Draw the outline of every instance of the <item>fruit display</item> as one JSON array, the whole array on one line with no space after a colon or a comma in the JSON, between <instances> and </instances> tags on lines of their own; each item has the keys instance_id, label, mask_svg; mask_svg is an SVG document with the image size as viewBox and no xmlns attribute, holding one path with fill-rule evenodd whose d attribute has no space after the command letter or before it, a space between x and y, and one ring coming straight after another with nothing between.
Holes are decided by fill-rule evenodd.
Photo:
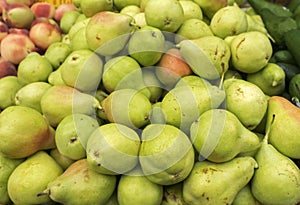
<instances>
[{"instance_id":1,"label":"fruit display","mask_svg":"<svg viewBox=\"0 0 300 205\"><path fill-rule=\"evenodd\" d=\"M0 0L1 15L0 32L0 205L62 204L69 205L278 205L300 205L300 1L231 0L75 0L66 2L25 0Z\"/></svg>"}]
</instances>

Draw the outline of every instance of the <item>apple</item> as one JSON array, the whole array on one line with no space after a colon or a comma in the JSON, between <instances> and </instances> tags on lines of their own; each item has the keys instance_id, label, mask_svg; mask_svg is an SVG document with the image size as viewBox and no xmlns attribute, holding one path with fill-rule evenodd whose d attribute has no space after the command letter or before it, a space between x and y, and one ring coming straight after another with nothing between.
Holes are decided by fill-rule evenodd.
<instances>
[{"instance_id":1,"label":"apple","mask_svg":"<svg viewBox=\"0 0 300 205\"><path fill-rule=\"evenodd\" d=\"M36 19L37 18L41 17L50 18L54 18L55 11L55 7L51 4L47 2L36 2L30 7Z\"/></svg>"},{"instance_id":2,"label":"apple","mask_svg":"<svg viewBox=\"0 0 300 205\"><path fill-rule=\"evenodd\" d=\"M3 10L7 5L7 4L6 0L0 0L0 13L1 15Z\"/></svg>"},{"instance_id":3,"label":"apple","mask_svg":"<svg viewBox=\"0 0 300 205\"><path fill-rule=\"evenodd\" d=\"M17 76L17 70L16 66L12 63L8 61L1 58L0 59L0 79L6 76Z\"/></svg>"},{"instance_id":4,"label":"apple","mask_svg":"<svg viewBox=\"0 0 300 205\"><path fill-rule=\"evenodd\" d=\"M0 42L1 42L3 38L7 36L9 32L9 29L5 22L1 21L0 22Z\"/></svg>"},{"instance_id":5,"label":"apple","mask_svg":"<svg viewBox=\"0 0 300 205\"><path fill-rule=\"evenodd\" d=\"M7 5L8 4L12 4L17 3L24 4L30 7L36 0L6 0Z\"/></svg>"},{"instance_id":6,"label":"apple","mask_svg":"<svg viewBox=\"0 0 300 205\"><path fill-rule=\"evenodd\" d=\"M35 51L35 45L31 39L27 35L21 34L11 33L6 36L6 37L2 39L0 46L1 55L3 59L12 63L16 65L20 63L29 53Z\"/></svg>"},{"instance_id":7,"label":"apple","mask_svg":"<svg viewBox=\"0 0 300 205\"><path fill-rule=\"evenodd\" d=\"M54 19L59 22L64 14L65 13L69 11L72 11L77 10L77 6L76 8L75 5L71 3L69 4L62 4L57 7L54 14Z\"/></svg>"},{"instance_id":8,"label":"apple","mask_svg":"<svg viewBox=\"0 0 300 205\"><path fill-rule=\"evenodd\" d=\"M58 24L53 19L49 19L41 17L39 18L38 18L33 22L31 27L29 31L29 36L30 38L36 46L42 50L46 50L52 43L61 41L62 37L62 33L60 28Z\"/></svg>"},{"instance_id":9,"label":"apple","mask_svg":"<svg viewBox=\"0 0 300 205\"><path fill-rule=\"evenodd\" d=\"M11 28L9 28L9 33L22 34L29 36L29 30L27 29Z\"/></svg>"}]
</instances>

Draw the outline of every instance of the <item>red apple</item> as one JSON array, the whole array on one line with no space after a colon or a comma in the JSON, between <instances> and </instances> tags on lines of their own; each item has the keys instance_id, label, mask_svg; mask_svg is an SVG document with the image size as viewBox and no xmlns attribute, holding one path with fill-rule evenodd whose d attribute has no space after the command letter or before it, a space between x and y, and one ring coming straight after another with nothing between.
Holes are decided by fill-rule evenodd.
<instances>
[{"instance_id":1,"label":"red apple","mask_svg":"<svg viewBox=\"0 0 300 205\"><path fill-rule=\"evenodd\" d=\"M29 7L27 5L18 3L13 3L15 4L10 4L5 7L2 12L2 16L4 21L9 27L16 28L24 28L29 29L34 19L34 17L33 13Z\"/></svg>"},{"instance_id":2,"label":"red apple","mask_svg":"<svg viewBox=\"0 0 300 205\"><path fill-rule=\"evenodd\" d=\"M54 19L57 21L60 21L62 17L64 14L65 13L69 11L73 11L77 9L74 5L75 4L69 3L71 4L62 4L56 8L54 15Z\"/></svg>"},{"instance_id":3,"label":"red apple","mask_svg":"<svg viewBox=\"0 0 300 205\"><path fill-rule=\"evenodd\" d=\"M47 2L36 2L30 7L33 13L36 18L42 17L49 18L54 18L55 11L55 7L51 4Z\"/></svg>"},{"instance_id":4,"label":"red apple","mask_svg":"<svg viewBox=\"0 0 300 205\"><path fill-rule=\"evenodd\" d=\"M0 79L6 76L17 76L17 70L16 66L12 63L8 61L1 58L0 59Z\"/></svg>"},{"instance_id":5,"label":"red apple","mask_svg":"<svg viewBox=\"0 0 300 205\"><path fill-rule=\"evenodd\" d=\"M9 32L9 29L7 25L2 21L0 21L0 42L1 42L3 38L7 36Z\"/></svg>"},{"instance_id":6,"label":"red apple","mask_svg":"<svg viewBox=\"0 0 300 205\"><path fill-rule=\"evenodd\" d=\"M34 51L35 49L35 45L32 41L27 35L11 33L6 36L1 42L0 47L1 55L3 59L12 63L16 65L20 63L29 53Z\"/></svg>"},{"instance_id":7,"label":"red apple","mask_svg":"<svg viewBox=\"0 0 300 205\"><path fill-rule=\"evenodd\" d=\"M59 26L54 20L50 19L47 21L43 20L46 18L42 18L42 20L38 20L41 18L37 18L39 19L33 23L30 29L29 34L30 39L32 40L37 47L43 50L46 50L52 43L61 41L62 37L62 33L60 28Z\"/></svg>"},{"instance_id":8,"label":"red apple","mask_svg":"<svg viewBox=\"0 0 300 205\"><path fill-rule=\"evenodd\" d=\"M27 29L11 28L9 28L9 33L21 34L29 36L29 30Z\"/></svg>"},{"instance_id":9,"label":"red apple","mask_svg":"<svg viewBox=\"0 0 300 205\"><path fill-rule=\"evenodd\" d=\"M4 8L8 5L7 4L6 0L0 0L0 14L2 14L3 9L6 9Z\"/></svg>"}]
</instances>

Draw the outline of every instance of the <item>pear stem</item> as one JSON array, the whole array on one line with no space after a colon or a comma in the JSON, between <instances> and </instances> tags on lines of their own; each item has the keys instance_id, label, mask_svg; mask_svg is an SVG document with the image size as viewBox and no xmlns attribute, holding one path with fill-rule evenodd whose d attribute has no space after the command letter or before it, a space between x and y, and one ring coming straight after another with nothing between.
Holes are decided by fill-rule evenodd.
<instances>
[{"instance_id":1,"label":"pear stem","mask_svg":"<svg viewBox=\"0 0 300 205\"><path fill-rule=\"evenodd\" d=\"M222 73L219 86L219 89L222 89L225 76L225 71L223 67L222 69Z\"/></svg>"},{"instance_id":2,"label":"pear stem","mask_svg":"<svg viewBox=\"0 0 300 205\"><path fill-rule=\"evenodd\" d=\"M37 197L46 195L50 195L50 189L47 189L37 194Z\"/></svg>"},{"instance_id":3,"label":"pear stem","mask_svg":"<svg viewBox=\"0 0 300 205\"><path fill-rule=\"evenodd\" d=\"M264 136L263 143L269 144L268 143L269 135L270 131L275 119L275 114L273 114L272 117L270 124L268 127L268 129L266 131L265 138Z\"/></svg>"}]
</instances>

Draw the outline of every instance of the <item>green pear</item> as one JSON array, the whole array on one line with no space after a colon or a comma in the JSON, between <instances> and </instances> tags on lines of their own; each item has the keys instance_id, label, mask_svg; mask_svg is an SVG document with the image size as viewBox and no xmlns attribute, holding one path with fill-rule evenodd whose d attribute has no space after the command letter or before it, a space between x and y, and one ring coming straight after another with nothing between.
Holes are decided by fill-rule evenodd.
<instances>
[{"instance_id":1,"label":"green pear","mask_svg":"<svg viewBox=\"0 0 300 205\"><path fill-rule=\"evenodd\" d=\"M201 9L200 6L193 1L179 0L179 2L181 6L183 9L184 16L183 17L184 21L191 18L196 19L203 19L203 14Z\"/></svg>"},{"instance_id":2,"label":"green pear","mask_svg":"<svg viewBox=\"0 0 300 205\"><path fill-rule=\"evenodd\" d=\"M110 93L116 90L125 89L133 89L138 90L146 96L150 98L151 93L145 85L143 80L143 76L141 67L137 61L133 58L129 56L119 56L108 59L104 65L102 79L103 84L106 90L110 92Z\"/></svg>"},{"instance_id":3,"label":"green pear","mask_svg":"<svg viewBox=\"0 0 300 205\"><path fill-rule=\"evenodd\" d=\"M251 188L250 183L249 183L239 191L235 197L233 203L232 201L232 205L259 205L259 203L254 197L251 191Z\"/></svg>"},{"instance_id":4,"label":"green pear","mask_svg":"<svg viewBox=\"0 0 300 205\"><path fill-rule=\"evenodd\" d=\"M261 122L267 110L268 104L268 98L260 88L255 84L242 79L235 79L231 78L224 81L223 85L226 95L226 108L231 112L235 114L245 127L252 130ZM245 110L249 110L246 113Z\"/></svg>"},{"instance_id":5,"label":"green pear","mask_svg":"<svg viewBox=\"0 0 300 205\"><path fill-rule=\"evenodd\" d=\"M59 176L55 179L48 183L48 187L39 193L39 197L50 197L52 200L61 204L70 205L93 205L97 204L101 205L105 205L114 191L116 186L116 176L108 175L104 175L96 172L90 169L86 159L82 159L76 161L72 164Z\"/></svg>"},{"instance_id":6,"label":"green pear","mask_svg":"<svg viewBox=\"0 0 300 205\"><path fill-rule=\"evenodd\" d=\"M106 203L105 205L119 205L117 197L117 191L115 190L109 199Z\"/></svg>"},{"instance_id":7,"label":"green pear","mask_svg":"<svg viewBox=\"0 0 300 205\"><path fill-rule=\"evenodd\" d=\"M172 32L176 32L181 25L184 20L183 18L184 16L184 12L182 7L180 3L176 0L166 0L162 1L158 0L149 0L145 6L144 10L146 22L147 22L147 25L155 27L163 31Z\"/></svg>"},{"instance_id":8,"label":"green pear","mask_svg":"<svg viewBox=\"0 0 300 205\"><path fill-rule=\"evenodd\" d=\"M15 76L6 76L1 78L0 79L0 109L4 109L10 106L15 105L15 99L14 101L17 91L22 88L25 85Z\"/></svg>"},{"instance_id":9,"label":"green pear","mask_svg":"<svg viewBox=\"0 0 300 205\"><path fill-rule=\"evenodd\" d=\"M78 10L73 10L65 12L61 19L60 19L59 23L59 27L60 27L62 32L66 34L67 34L72 26L73 26L80 14L80 11Z\"/></svg>"},{"instance_id":10,"label":"green pear","mask_svg":"<svg viewBox=\"0 0 300 205\"><path fill-rule=\"evenodd\" d=\"M199 5L204 15L211 19L217 11L226 6L227 6L227 0L194 0L195 3Z\"/></svg>"},{"instance_id":11,"label":"green pear","mask_svg":"<svg viewBox=\"0 0 300 205\"><path fill-rule=\"evenodd\" d=\"M151 94L149 99L151 103L152 102L158 102L162 95L163 91L163 86L157 77L157 76L155 73L155 68L149 67L142 67L143 80L145 84L145 85L149 90Z\"/></svg>"},{"instance_id":12,"label":"green pear","mask_svg":"<svg viewBox=\"0 0 300 205\"><path fill-rule=\"evenodd\" d=\"M183 40L179 43L179 47L183 57L190 66L194 73L204 78L209 80L220 79L222 74L228 70L229 66L229 62L231 55L230 47L228 45L224 40L216 36L205 36L200 38L189 40Z\"/></svg>"},{"instance_id":13,"label":"green pear","mask_svg":"<svg viewBox=\"0 0 300 205\"><path fill-rule=\"evenodd\" d=\"M123 175L121 175L117 189L117 194L119 205L161 205L162 200L163 196L163 186L155 183L149 180L143 173L140 167L138 165L135 169Z\"/></svg>"},{"instance_id":14,"label":"green pear","mask_svg":"<svg viewBox=\"0 0 300 205\"><path fill-rule=\"evenodd\" d=\"M78 50L75 50L70 53L60 67L61 77L66 85L73 87L83 92L92 93L96 91L101 80L103 69L103 63L101 58L95 53L88 49L82 49Z\"/></svg>"},{"instance_id":15,"label":"green pear","mask_svg":"<svg viewBox=\"0 0 300 205\"><path fill-rule=\"evenodd\" d=\"M103 11L112 11L113 9L113 0L85 0L80 2L80 8L82 13L87 17L91 17L97 13Z\"/></svg>"},{"instance_id":16,"label":"green pear","mask_svg":"<svg viewBox=\"0 0 300 205\"><path fill-rule=\"evenodd\" d=\"M191 124L204 112L210 109L219 107L225 98L225 93L217 87L207 83L202 85L203 86L197 85L188 86L190 85L182 86L176 86L167 93L163 98L161 102L161 108L164 115L166 123L175 126L179 128L187 134L189 133Z\"/></svg>"},{"instance_id":17,"label":"green pear","mask_svg":"<svg viewBox=\"0 0 300 205\"><path fill-rule=\"evenodd\" d=\"M206 36L213 36L213 34L208 24L206 24L203 20L195 18L191 18L193 19L188 19L183 22L179 29L178 29L174 38L176 43L180 43L181 41L187 39L191 39L189 40L200 38Z\"/></svg>"},{"instance_id":18,"label":"green pear","mask_svg":"<svg viewBox=\"0 0 300 205\"><path fill-rule=\"evenodd\" d=\"M113 175L122 174L127 172L131 170L137 165L138 161L138 154L140 146L140 140L138 134L132 129L124 125L116 123L108 123L103 125L102 125L93 132L89 138L87 142L86 150L87 154L87 160L90 167L95 171L104 174L109 174Z\"/></svg>"},{"instance_id":19,"label":"green pear","mask_svg":"<svg viewBox=\"0 0 300 205\"><path fill-rule=\"evenodd\" d=\"M28 84L32 82L36 82L41 81L46 82L50 73L54 70L50 62L45 57L41 55L36 52L32 52L29 54L19 63L18 68L18 76L19 80L25 84Z\"/></svg>"},{"instance_id":20,"label":"green pear","mask_svg":"<svg viewBox=\"0 0 300 205\"><path fill-rule=\"evenodd\" d=\"M287 156L291 158L300 159L300 137L299 128L300 130L299 122L300 124L299 118L300 108L296 106L290 101L283 97L279 96L271 96L268 102L268 106L266 126L266 130L270 129L269 134L269 143L273 145L278 151ZM274 120L272 119L274 115Z\"/></svg>"},{"instance_id":21,"label":"green pear","mask_svg":"<svg viewBox=\"0 0 300 205\"><path fill-rule=\"evenodd\" d=\"M150 124L143 129L141 136L141 145L139 153L139 161L143 172L148 179L153 182L158 184L165 185L170 185L175 184L182 181L186 179L192 169L194 162L194 150L190 141L186 134L182 131L176 127L171 125L165 124Z\"/></svg>"},{"instance_id":22,"label":"green pear","mask_svg":"<svg viewBox=\"0 0 300 205\"><path fill-rule=\"evenodd\" d=\"M239 6L235 5L229 6L229 5L220 9L216 12L212 18L210 23L210 27L213 33L217 36L223 39L228 36L236 35L247 31L248 27L248 25L247 18L245 13Z\"/></svg>"},{"instance_id":23,"label":"green pear","mask_svg":"<svg viewBox=\"0 0 300 205\"><path fill-rule=\"evenodd\" d=\"M224 81L228 79L234 78L235 79L242 79L242 77L241 73L237 71L232 69L228 69L225 73L224 77Z\"/></svg>"},{"instance_id":24,"label":"green pear","mask_svg":"<svg viewBox=\"0 0 300 205\"><path fill-rule=\"evenodd\" d=\"M267 34L267 29L266 29L262 20L261 16L257 14L253 15L250 15L246 13L247 21L247 29L248 33L250 31L257 31L261 32L265 34Z\"/></svg>"},{"instance_id":25,"label":"green pear","mask_svg":"<svg viewBox=\"0 0 300 205\"><path fill-rule=\"evenodd\" d=\"M125 7L131 5L139 6L141 1L142 0L115 0L113 1L115 8L119 11L120 11Z\"/></svg>"},{"instance_id":26,"label":"green pear","mask_svg":"<svg viewBox=\"0 0 300 205\"><path fill-rule=\"evenodd\" d=\"M66 170L71 164L75 162L76 161L64 156L59 152L57 148L53 148L55 149L51 149L49 153L52 158L61 166L63 170Z\"/></svg>"},{"instance_id":27,"label":"green pear","mask_svg":"<svg viewBox=\"0 0 300 205\"><path fill-rule=\"evenodd\" d=\"M56 147L60 153L64 156L69 158L73 160L78 160L86 157L86 145L89 138L92 132L100 126L97 120L89 115L76 113L78 114L72 114L65 117L58 125L56 129L55 136Z\"/></svg>"},{"instance_id":28,"label":"green pear","mask_svg":"<svg viewBox=\"0 0 300 205\"><path fill-rule=\"evenodd\" d=\"M120 10L120 13L125 14L126 14L133 17L137 14L141 12L140 7L136 5L128 5L124 7Z\"/></svg>"},{"instance_id":29,"label":"green pear","mask_svg":"<svg viewBox=\"0 0 300 205\"><path fill-rule=\"evenodd\" d=\"M40 150L49 149L55 147L54 134L49 125L47 121L42 115L41 113L32 108L21 106L11 106L3 110L0 114L0 138L1 142L0 147L0 151L6 156L10 158L24 158L29 156Z\"/></svg>"},{"instance_id":30,"label":"green pear","mask_svg":"<svg viewBox=\"0 0 300 205\"><path fill-rule=\"evenodd\" d=\"M129 38L131 33L135 30L133 23L134 19L130 16L125 14L117 13L110 11L103 11L98 13L91 17L91 18L86 26L86 38L90 49L104 56L108 56L113 55L122 50L127 42Z\"/></svg>"},{"instance_id":31,"label":"green pear","mask_svg":"<svg viewBox=\"0 0 300 205\"><path fill-rule=\"evenodd\" d=\"M45 117L48 121L51 126L56 127L62 119L68 115L76 113L86 114L92 116L96 114L96 110L100 108L100 104L98 100L93 96L79 91L69 86L65 85L54 85L45 92L41 99L41 104L42 112Z\"/></svg>"},{"instance_id":32,"label":"green pear","mask_svg":"<svg viewBox=\"0 0 300 205\"><path fill-rule=\"evenodd\" d=\"M251 183L251 191L253 195L260 203L268 205L292 205L297 204L300 200L300 171L296 164L288 157L277 150L273 145L269 143L269 139L272 129L277 127L277 115L272 116L272 121L267 129L265 137L260 148L256 154L255 158L258 164L258 168L255 172L252 178ZM289 131L291 126L289 124Z\"/></svg>"},{"instance_id":33,"label":"green pear","mask_svg":"<svg viewBox=\"0 0 300 205\"><path fill-rule=\"evenodd\" d=\"M260 70L267 65L273 53L273 49L269 38L264 34L258 31L249 31L251 32L246 32L238 34L232 41L230 46L231 54L231 61L232 65L235 69L244 73L254 73Z\"/></svg>"},{"instance_id":34,"label":"green pear","mask_svg":"<svg viewBox=\"0 0 300 205\"><path fill-rule=\"evenodd\" d=\"M86 36L86 29L84 28L80 28L74 35L70 40L70 45L73 51L78 50L80 50L89 49L89 47L87 43Z\"/></svg>"},{"instance_id":35,"label":"green pear","mask_svg":"<svg viewBox=\"0 0 300 205\"><path fill-rule=\"evenodd\" d=\"M205 161L196 162L189 176L183 183L183 198L187 204L192 205L205 204L209 205L224 204L232 204L235 197L242 188L248 184L252 177L254 173L255 169L257 165L256 161L251 157L237 157L227 162L221 163L216 163Z\"/></svg>"},{"instance_id":36,"label":"green pear","mask_svg":"<svg viewBox=\"0 0 300 205\"><path fill-rule=\"evenodd\" d=\"M147 25L145 17L145 13L143 12L139 12L141 13L138 13L133 16L135 23L138 28L142 28L142 27Z\"/></svg>"},{"instance_id":37,"label":"green pear","mask_svg":"<svg viewBox=\"0 0 300 205\"><path fill-rule=\"evenodd\" d=\"M65 59L71 52L72 51L70 45L66 43L60 42L54 42L47 48L44 54L44 57L49 61L53 68L53 70L55 70L63 63Z\"/></svg>"},{"instance_id":38,"label":"green pear","mask_svg":"<svg viewBox=\"0 0 300 205\"><path fill-rule=\"evenodd\" d=\"M128 43L128 51L129 55L135 59L137 61L143 66L151 66L156 64L160 59L163 53L164 49L165 38L163 32L157 28L150 26L145 26L140 29L134 32L131 37Z\"/></svg>"},{"instance_id":39,"label":"green pear","mask_svg":"<svg viewBox=\"0 0 300 205\"><path fill-rule=\"evenodd\" d=\"M224 109L211 109L201 114L197 120L192 123L190 130L190 137L193 144L195 148L199 154L199 159L203 158L213 162L225 162L231 160L236 157L239 153L243 153L259 149L260 141L257 135L246 128L242 124L234 114Z\"/></svg>"},{"instance_id":40,"label":"green pear","mask_svg":"<svg viewBox=\"0 0 300 205\"><path fill-rule=\"evenodd\" d=\"M59 69L53 71L49 74L48 79L49 84L54 85L66 85L66 84L63 80L61 74L61 70L60 68L62 67L57 68Z\"/></svg>"},{"instance_id":41,"label":"green pear","mask_svg":"<svg viewBox=\"0 0 300 205\"><path fill-rule=\"evenodd\" d=\"M24 86L20 89L18 91L15 96L15 105L18 105L30 107L40 112L41 113L42 112L41 108L40 101L43 95L51 86L49 83L45 82L34 82Z\"/></svg>"},{"instance_id":42,"label":"green pear","mask_svg":"<svg viewBox=\"0 0 300 205\"><path fill-rule=\"evenodd\" d=\"M87 18L81 21L75 23L70 29L67 35L69 36L70 40L74 37L75 33L82 28L86 28L87 25L91 18L92 17L87 17Z\"/></svg>"},{"instance_id":43,"label":"green pear","mask_svg":"<svg viewBox=\"0 0 300 205\"><path fill-rule=\"evenodd\" d=\"M204 87L206 86L210 86L211 84L211 83L203 78L199 77L201 76L193 75L187 75L189 76L184 76L180 78L178 82L176 83L175 87L182 86L201 86L199 87L204 86Z\"/></svg>"},{"instance_id":44,"label":"green pear","mask_svg":"<svg viewBox=\"0 0 300 205\"><path fill-rule=\"evenodd\" d=\"M11 199L14 204L43 204L52 201L48 196L39 196L38 194L46 188L48 184L62 174L63 170L56 162L46 151L40 151L27 158L27 159L14 169L8 180L8 184L7 185L8 189L8 193Z\"/></svg>"},{"instance_id":45,"label":"green pear","mask_svg":"<svg viewBox=\"0 0 300 205\"><path fill-rule=\"evenodd\" d=\"M152 108L150 112L150 120L151 124L165 124L166 122L164 114L161 108L161 103L162 105L161 101L159 101L157 102L152 104Z\"/></svg>"},{"instance_id":46,"label":"green pear","mask_svg":"<svg viewBox=\"0 0 300 205\"><path fill-rule=\"evenodd\" d=\"M24 161L24 159L13 159L6 157L2 154L0 152L0 165L1 169L0 176L0 204L11 204L11 202L10 198L8 194L7 185L9 177L16 167Z\"/></svg>"},{"instance_id":47,"label":"green pear","mask_svg":"<svg viewBox=\"0 0 300 205\"><path fill-rule=\"evenodd\" d=\"M184 200L183 197L182 188L183 190L183 182L181 182L173 185L165 186L164 187L164 195L163 200L161 204L162 205L187 205Z\"/></svg>"},{"instance_id":48,"label":"green pear","mask_svg":"<svg viewBox=\"0 0 300 205\"><path fill-rule=\"evenodd\" d=\"M257 72L253 73L247 74L246 79L247 81L252 83L258 86L265 94L270 96L277 95L281 95L285 90L286 86L285 84L286 80L286 76L284 70L278 65L274 63L268 63L266 66Z\"/></svg>"}]
</instances>

